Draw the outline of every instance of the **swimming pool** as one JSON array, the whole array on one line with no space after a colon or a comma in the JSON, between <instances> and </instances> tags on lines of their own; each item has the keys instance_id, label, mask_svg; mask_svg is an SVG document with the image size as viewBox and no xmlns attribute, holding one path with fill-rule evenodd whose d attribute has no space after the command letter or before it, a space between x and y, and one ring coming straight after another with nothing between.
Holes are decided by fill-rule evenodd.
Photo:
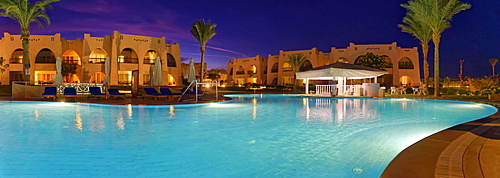
<instances>
[{"instance_id":1,"label":"swimming pool","mask_svg":"<svg viewBox=\"0 0 500 178\"><path fill-rule=\"evenodd\" d=\"M294 95L231 95L233 102L210 104L165 106L123 106L53 102L28 102L10 101L0 102L0 176L30 176L53 177L59 176L86 177L258 177L377 177L395 156L406 147L431 134L454 125L488 116L496 112L496 108L483 104L453 101L410 99L336 99L304 98Z\"/></svg>"}]
</instances>

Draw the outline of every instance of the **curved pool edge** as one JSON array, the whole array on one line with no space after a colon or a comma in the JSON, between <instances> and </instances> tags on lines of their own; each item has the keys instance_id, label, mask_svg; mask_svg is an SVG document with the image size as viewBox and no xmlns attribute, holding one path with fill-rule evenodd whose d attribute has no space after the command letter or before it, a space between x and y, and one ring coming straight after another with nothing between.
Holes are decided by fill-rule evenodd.
<instances>
[{"instance_id":1,"label":"curved pool edge","mask_svg":"<svg viewBox=\"0 0 500 178\"><path fill-rule=\"evenodd\" d=\"M500 173L494 169L500 166L500 162L497 161L500 159L500 113L497 108L497 112L489 116L454 126L431 135L417 142L400 152L389 164L379 177L434 177L438 176L445 177L500 177Z\"/></svg>"}]
</instances>

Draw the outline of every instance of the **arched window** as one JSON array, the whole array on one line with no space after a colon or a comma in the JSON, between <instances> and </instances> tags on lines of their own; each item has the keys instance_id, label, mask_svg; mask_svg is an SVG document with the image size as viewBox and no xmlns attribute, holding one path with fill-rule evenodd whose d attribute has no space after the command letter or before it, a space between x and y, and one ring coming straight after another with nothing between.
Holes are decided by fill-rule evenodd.
<instances>
[{"instance_id":1,"label":"arched window","mask_svg":"<svg viewBox=\"0 0 500 178\"><path fill-rule=\"evenodd\" d=\"M144 57L143 64L153 64L155 63L155 59L156 59L158 55L157 55L158 53L156 51L152 50L148 50L145 55Z\"/></svg>"},{"instance_id":2,"label":"arched window","mask_svg":"<svg viewBox=\"0 0 500 178\"><path fill-rule=\"evenodd\" d=\"M229 71L229 75L231 75L232 77L233 73L233 69L232 67Z\"/></svg>"},{"instance_id":3,"label":"arched window","mask_svg":"<svg viewBox=\"0 0 500 178\"><path fill-rule=\"evenodd\" d=\"M271 71L271 73L277 73L278 71L278 63L277 62L273 64Z\"/></svg>"},{"instance_id":4,"label":"arched window","mask_svg":"<svg viewBox=\"0 0 500 178\"><path fill-rule=\"evenodd\" d=\"M387 55L387 57L384 57L384 61L385 60L387 64L386 68L393 68L393 64L391 58L390 59Z\"/></svg>"},{"instance_id":5,"label":"arched window","mask_svg":"<svg viewBox=\"0 0 500 178\"><path fill-rule=\"evenodd\" d=\"M174 57L174 56L169 53L167 55L167 67L176 67L176 61Z\"/></svg>"},{"instance_id":6,"label":"arched window","mask_svg":"<svg viewBox=\"0 0 500 178\"><path fill-rule=\"evenodd\" d=\"M176 84L175 77L174 79L173 75L169 74L167 74L168 84L168 86L175 86Z\"/></svg>"},{"instance_id":7,"label":"arched window","mask_svg":"<svg viewBox=\"0 0 500 178\"><path fill-rule=\"evenodd\" d=\"M413 84L414 84L412 80L409 76L404 75L400 77L399 81L401 86L413 86Z\"/></svg>"},{"instance_id":8,"label":"arched window","mask_svg":"<svg viewBox=\"0 0 500 178\"><path fill-rule=\"evenodd\" d=\"M40 51L36 57L35 63L55 63L56 61L56 59L54 53L49 49L45 48L41 50Z\"/></svg>"},{"instance_id":9,"label":"arched window","mask_svg":"<svg viewBox=\"0 0 500 178\"><path fill-rule=\"evenodd\" d=\"M136 53L133 49L128 48L124 48L118 57L118 62L121 63L138 63L138 57Z\"/></svg>"},{"instance_id":10,"label":"arched window","mask_svg":"<svg viewBox=\"0 0 500 178\"><path fill-rule=\"evenodd\" d=\"M307 60L300 66L299 71L304 71L312 68L312 65L310 61L308 60Z\"/></svg>"},{"instance_id":11,"label":"arched window","mask_svg":"<svg viewBox=\"0 0 500 178\"><path fill-rule=\"evenodd\" d=\"M20 64L24 62L22 62L23 58L23 54L24 50L22 49L16 49L12 54L10 60L10 64Z\"/></svg>"},{"instance_id":12,"label":"arched window","mask_svg":"<svg viewBox=\"0 0 500 178\"><path fill-rule=\"evenodd\" d=\"M108 56L106 52L102 49L99 48L95 49L91 52L91 53L89 57L89 63L105 63L106 57Z\"/></svg>"},{"instance_id":13,"label":"arched window","mask_svg":"<svg viewBox=\"0 0 500 178\"><path fill-rule=\"evenodd\" d=\"M62 60L64 63L68 63L73 64L81 65L80 58L76 52L77 51L71 50L69 50L65 52L62 56Z\"/></svg>"},{"instance_id":14,"label":"arched window","mask_svg":"<svg viewBox=\"0 0 500 178\"><path fill-rule=\"evenodd\" d=\"M413 63L412 62L409 58L405 57L403 58L398 62L399 68L400 69L414 69Z\"/></svg>"},{"instance_id":15,"label":"arched window","mask_svg":"<svg viewBox=\"0 0 500 178\"><path fill-rule=\"evenodd\" d=\"M283 71L293 71L292 66L290 64L285 62L283 65L283 68L282 66Z\"/></svg>"},{"instance_id":16,"label":"arched window","mask_svg":"<svg viewBox=\"0 0 500 178\"><path fill-rule=\"evenodd\" d=\"M236 75L238 75L245 74L244 70L242 66L239 66L238 70L236 71Z\"/></svg>"}]
</instances>

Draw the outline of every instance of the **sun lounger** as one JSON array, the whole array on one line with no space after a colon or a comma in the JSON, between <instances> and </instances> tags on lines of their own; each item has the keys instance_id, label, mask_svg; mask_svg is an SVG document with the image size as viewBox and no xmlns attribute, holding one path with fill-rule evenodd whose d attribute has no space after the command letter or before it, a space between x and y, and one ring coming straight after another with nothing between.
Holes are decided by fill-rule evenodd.
<instances>
[{"instance_id":1,"label":"sun lounger","mask_svg":"<svg viewBox=\"0 0 500 178\"><path fill-rule=\"evenodd\" d=\"M107 97L106 93L103 93L101 92L101 88L99 87L89 87L89 91L90 93L89 97L98 98L104 98L106 99Z\"/></svg>"},{"instance_id":2,"label":"sun lounger","mask_svg":"<svg viewBox=\"0 0 500 178\"><path fill-rule=\"evenodd\" d=\"M174 93L168 88L160 88L160 93L163 94L168 95L166 96L171 98L172 100L174 96L179 96L179 97L183 94L181 93Z\"/></svg>"},{"instance_id":3,"label":"sun lounger","mask_svg":"<svg viewBox=\"0 0 500 178\"><path fill-rule=\"evenodd\" d=\"M153 88L144 88L145 94L142 95L143 99L145 98L143 97L151 97L155 100L157 100L159 98L167 98L167 96L168 95L157 92L157 90Z\"/></svg>"},{"instance_id":4,"label":"sun lounger","mask_svg":"<svg viewBox=\"0 0 500 178\"><path fill-rule=\"evenodd\" d=\"M57 88L55 87L45 87L44 92L45 93L42 93L43 98L53 98L55 101L57 93Z\"/></svg>"},{"instance_id":5,"label":"sun lounger","mask_svg":"<svg viewBox=\"0 0 500 178\"><path fill-rule=\"evenodd\" d=\"M65 88L63 94L65 98L67 97L71 97L75 98L76 101L77 99L77 93L75 88Z\"/></svg>"},{"instance_id":6,"label":"sun lounger","mask_svg":"<svg viewBox=\"0 0 500 178\"><path fill-rule=\"evenodd\" d=\"M117 90L119 89L108 89L108 93L110 97L111 98L115 99L120 97L124 99L125 99L125 94L123 93L121 93Z\"/></svg>"}]
</instances>

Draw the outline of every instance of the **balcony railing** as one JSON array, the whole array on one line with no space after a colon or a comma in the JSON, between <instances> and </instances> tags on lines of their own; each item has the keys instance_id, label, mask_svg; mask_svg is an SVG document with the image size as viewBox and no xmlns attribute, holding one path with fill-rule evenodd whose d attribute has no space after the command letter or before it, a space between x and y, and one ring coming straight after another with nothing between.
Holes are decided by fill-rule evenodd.
<instances>
[{"instance_id":1,"label":"balcony railing","mask_svg":"<svg viewBox=\"0 0 500 178\"><path fill-rule=\"evenodd\" d=\"M93 63L96 64L101 63L105 63L106 59L107 58L89 58L89 63Z\"/></svg>"},{"instance_id":2,"label":"balcony railing","mask_svg":"<svg viewBox=\"0 0 500 178\"><path fill-rule=\"evenodd\" d=\"M22 58L10 58L9 62L10 60L10 64L21 64L22 62Z\"/></svg>"}]
</instances>

